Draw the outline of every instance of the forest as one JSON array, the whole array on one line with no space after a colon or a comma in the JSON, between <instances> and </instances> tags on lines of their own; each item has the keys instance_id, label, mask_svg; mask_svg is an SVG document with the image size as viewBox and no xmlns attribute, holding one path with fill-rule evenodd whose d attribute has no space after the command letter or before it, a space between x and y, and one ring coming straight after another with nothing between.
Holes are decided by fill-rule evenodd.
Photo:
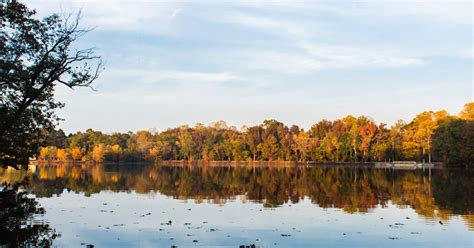
<instances>
[{"instance_id":1,"label":"forest","mask_svg":"<svg viewBox=\"0 0 474 248\"><path fill-rule=\"evenodd\" d=\"M383 123L378 124L370 118L365 116L355 117L350 115L333 121L322 120L305 130L296 125L288 126L276 120L265 120L262 124L238 129L228 125L223 121L218 121L208 126L199 123L192 127L185 125L159 132L147 131L108 134L91 129L67 135L61 130L44 130L44 139L36 157L38 161L61 162L80 161L93 163L112 162L154 162L166 160L203 161L249 161L340 162L368 162L410 160L422 162L443 162L448 164L468 166L474 162L474 101L464 105L464 110L457 115L451 115L446 111L426 111L415 116L409 123L399 121L389 127Z\"/></svg>"}]
</instances>

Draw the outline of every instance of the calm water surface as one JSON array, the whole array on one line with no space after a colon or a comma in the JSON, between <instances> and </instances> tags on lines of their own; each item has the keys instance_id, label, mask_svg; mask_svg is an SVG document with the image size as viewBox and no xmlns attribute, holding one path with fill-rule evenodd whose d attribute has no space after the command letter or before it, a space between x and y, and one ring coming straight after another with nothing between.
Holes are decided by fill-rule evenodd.
<instances>
[{"instance_id":1,"label":"calm water surface","mask_svg":"<svg viewBox=\"0 0 474 248\"><path fill-rule=\"evenodd\" d=\"M2 220L9 220L8 225L0 230L0 242L14 244L33 244L46 240L51 240L54 247L78 247L92 244L96 247L180 247L236 247L253 244L264 247L474 247L474 171L465 169L401 170L358 168L309 168L189 167L146 165L108 165L100 166L68 165L64 166L37 166L26 172L10 170L0 170L0 180L3 184ZM12 203L27 209L37 201L39 205L32 207L30 213L20 213L7 204L8 194L17 194L17 202ZM20 182L19 188L5 187Z\"/></svg>"}]
</instances>

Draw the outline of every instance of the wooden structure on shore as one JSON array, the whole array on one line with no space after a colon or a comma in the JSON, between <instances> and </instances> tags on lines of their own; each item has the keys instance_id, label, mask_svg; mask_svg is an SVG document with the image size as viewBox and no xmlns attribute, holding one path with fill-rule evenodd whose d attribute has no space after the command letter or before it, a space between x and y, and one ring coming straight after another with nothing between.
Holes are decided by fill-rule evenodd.
<instances>
[{"instance_id":1,"label":"wooden structure on shore","mask_svg":"<svg viewBox=\"0 0 474 248\"><path fill-rule=\"evenodd\" d=\"M445 165L442 163L419 163L415 161L395 161L391 162L378 162L374 163L375 167L378 168L385 168L404 169L422 169L427 168L442 167Z\"/></svg>"}]
</instances>

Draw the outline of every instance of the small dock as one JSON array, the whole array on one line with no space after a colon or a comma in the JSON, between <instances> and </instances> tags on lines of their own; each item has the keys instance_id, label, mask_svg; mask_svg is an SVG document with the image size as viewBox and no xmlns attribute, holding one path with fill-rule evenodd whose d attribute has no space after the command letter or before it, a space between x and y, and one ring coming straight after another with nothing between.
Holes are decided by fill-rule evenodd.
<instances>
[{"instance_id":1,"label":"small dock","mask_svg":"<svg viewBox=\"0 0 474 248\"><path fill-rule=\"evenodd\" d=\"M395 161L391 162L380 162L374 163L374 167L377 168L384 168L403 169L421 169L428 168L441 167L444 165L441 163L421 163L414 161Z\"/></svg>"}]
</instances>

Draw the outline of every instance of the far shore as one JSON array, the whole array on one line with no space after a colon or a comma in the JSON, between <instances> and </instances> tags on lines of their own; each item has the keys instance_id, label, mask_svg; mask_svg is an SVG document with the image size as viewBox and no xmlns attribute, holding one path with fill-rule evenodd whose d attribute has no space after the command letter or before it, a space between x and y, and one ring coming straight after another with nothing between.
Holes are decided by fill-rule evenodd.
<instances>
[{"instance_id":1,"label":"far shore","mask_svg":"<svg viewBox=\"0 0 474 248\"><path fill-rule=\"evenodd\" d=\"M248 167L246 166L255 167L350 167L373 168L404 168L408 169L427 168L444 168L445 164L440 162L424 163L420 162L408 161L382 162L322 162L308 161L304 162L290 161L198 161L176 160L171 160L151 162L152 161L132 162L112 162L108 161L102 162L80 161L54 161L32 160L30 162L31 165L46 166L77 165L81 164L84 165L150 165L177 166L208 167Z\"/></svg>"}]
</instances>

